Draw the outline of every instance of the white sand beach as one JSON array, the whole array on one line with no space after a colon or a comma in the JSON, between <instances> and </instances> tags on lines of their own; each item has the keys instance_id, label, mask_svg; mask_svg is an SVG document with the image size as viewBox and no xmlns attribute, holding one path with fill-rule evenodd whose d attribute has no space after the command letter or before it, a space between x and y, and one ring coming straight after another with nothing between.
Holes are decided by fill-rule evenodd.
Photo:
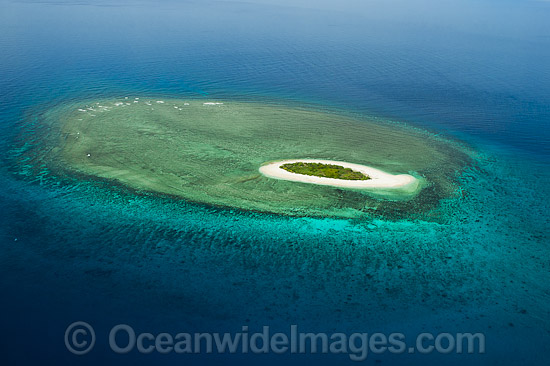
<instances>
[{"instance_id":1,"label":"white sand beach","mask_svg":"<svg viewBox=\"0 0 550 366\"><path fill-rule=\"evenodd\" d=\"M259 168L260 173L267 177L284 180L330 186L357 189L374 189L378 188L385 189L404 189L408 191L417 189L419 184L419 180L409 174L404 174L394 175L368 166L339 161L308 159L295 159L291 160L285 160L274 162L264 165ZM300 162L330 164L342 166L362 173L372 178L368 180L347 180L312 176L294 173L284 170L280 166L284 164Z\"/></svg>"}]
</instances>

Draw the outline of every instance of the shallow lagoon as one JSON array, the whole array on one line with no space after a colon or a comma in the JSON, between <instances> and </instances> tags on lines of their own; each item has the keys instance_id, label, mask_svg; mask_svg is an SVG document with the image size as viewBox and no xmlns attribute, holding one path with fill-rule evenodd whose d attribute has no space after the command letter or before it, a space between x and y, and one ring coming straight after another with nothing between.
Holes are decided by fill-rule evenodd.
<instances>
[{"instance_id":1,"label":"shallow lagoon","mask_svg":"<svg viewBox=\"0 0 550 366\"><path fill-rule=\"evenodd\" d=\"M460 187L457 182L462 171L473 163L473 152L459 143L401 124L352 116L312 106L308 108L265 103L247 103L235 101L211 102L204 100L155 99L134 97L129 99L111 100L75 105L62 105L45 112L42 123L50 126L45 135L41 135L42 143L32 150L35 159L44 159L44 163L58 173L78 174L107 179L138 191L149 191L216 206L300 216L375 217L390 212L398 213L396 218L430 216L442 200L455 198ZM395 174L414 173L422 182L424 189L416 194L338 189L270 179L261 175L257 169L266 162L289 158L319 158L365 163ZM43 158L36 151L47 151Z\"/></svg>"}]
</instances>

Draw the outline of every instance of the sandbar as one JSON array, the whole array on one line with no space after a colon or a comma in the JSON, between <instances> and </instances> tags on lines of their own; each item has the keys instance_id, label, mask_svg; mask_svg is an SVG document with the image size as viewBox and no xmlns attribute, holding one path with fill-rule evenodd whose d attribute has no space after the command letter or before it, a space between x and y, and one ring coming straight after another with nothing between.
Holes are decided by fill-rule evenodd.
<instances>
[{"instance_id":1,"label":"sandbar","mask_svg":"<svg viewBox=\"0 0 550 366\"><path fill-rule=\"evenodd\" d=\"M272 162L264 165L259 168L260 173L267 177L290 181L354 189L373 189L377 188L388 189L401 189L414 190L418 187L419 183L418 179L411 175L407 174L400 174L396 175L388 173L378 169L363 165L340 161L309 159L295 159ZM296 162L315 163L330 164L342 166L363 173L371 178L367 180L349 180L312 176L290 172L281 168L281 165L285 164L298 163Z\"/></svg>"}]
</instances>

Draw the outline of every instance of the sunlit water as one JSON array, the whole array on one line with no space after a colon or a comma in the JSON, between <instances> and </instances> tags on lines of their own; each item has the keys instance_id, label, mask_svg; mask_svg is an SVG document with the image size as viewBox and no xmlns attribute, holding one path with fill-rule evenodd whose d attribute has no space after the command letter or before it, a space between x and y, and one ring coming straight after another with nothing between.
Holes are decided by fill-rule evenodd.
<instances>
[{"instance_id":1,"label":"sunlit water","mask_svg":"<svg viewBox=\"0 0 550 366\"><path fill-rule=\"evenodd\" d=\"M350 363L346 355L259 355L255 356L113 355L107 344L107 333L114 324L129 323L140 332L239 331L244 324L258 332L263 324L285 332L292 323L309 332L402 332L412 337L421 332L484 332L487 340L486 355L368 355L369 364L547 364L550 338L548 235L550 112L550 53L549 6L545 1L429 3L384 5L375 1L338 8L323 2L317 10L302 2L293 7L225 2L106 3L95 5L84 2L0 2L0 113L2 134L0 287L2 294L2 357L6 364L185 363L304 363L309 357L319 364ZM62 162L44 158L59 153L43 140L54 110L91 101L120 100L127 96L206 101L273 103L377 121L384 127L390 121L437 141L450 141L473 160L455 166L398 154L418 165L410 169L429 177L443 175L452 189L426 198L430 209L415 216L413 206L397 203L380 214L351 220L332 217L279 215L193 203L78 174L55 175ZM77 359L62 344L66 326L79 319L95 325L98 341L94 351ZM343 197L339 209L353 206L352 197ZM328 132L339 129L326 120ZM320 130L319 140L330 141Z\"/></svg>"},{"instance_id":2,"label":"sunlit water","mask_svg":"<svg viewBox=\"0 0 550 366\"><path fill-rule=\"evenodd\" d=\"M443 200L451 200L461 196L460 176L476 165L476 152L456 142L399 124L370 119L359 119L325 110L252 102L209 102L204 99L182 100L127 97L117 100L62 105L37 114L39 129L33 123L20 143L22 148L16 150L17 158L26 168L26 174L40 174L43 183L48 179L58 184L65 175L90 180L101 179L136 190L182 198L188 201L244 210L298 216L363 218L367 220L384 216L389 219L418 218L435 218ZM411 173L417 176L418 189L383 189L353 190L294 183L265 177L258 170L264 163L285 158L305 158L321 157L369 164L395 174Z\"/></svg>"}]
</instances>

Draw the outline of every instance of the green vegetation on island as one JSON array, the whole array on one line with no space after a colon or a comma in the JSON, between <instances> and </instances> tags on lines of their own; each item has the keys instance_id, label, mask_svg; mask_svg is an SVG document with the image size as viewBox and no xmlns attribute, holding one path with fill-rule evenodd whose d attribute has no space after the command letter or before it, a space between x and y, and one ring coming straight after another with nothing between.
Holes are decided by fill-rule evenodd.
<instances>
[{"instance_id":1,"label":"green vegetation on island","mask_svg":"<svg viewBox=\"0 0 550 366\"><path fill-rule=\"evenodd\" d=\"M280 168L293 173L312 176L348 180L367 180L371 178L364 174L345 167L331 164L295 162L297 163L289 163L281 165Z\"/></svg>"}]
</instances>

